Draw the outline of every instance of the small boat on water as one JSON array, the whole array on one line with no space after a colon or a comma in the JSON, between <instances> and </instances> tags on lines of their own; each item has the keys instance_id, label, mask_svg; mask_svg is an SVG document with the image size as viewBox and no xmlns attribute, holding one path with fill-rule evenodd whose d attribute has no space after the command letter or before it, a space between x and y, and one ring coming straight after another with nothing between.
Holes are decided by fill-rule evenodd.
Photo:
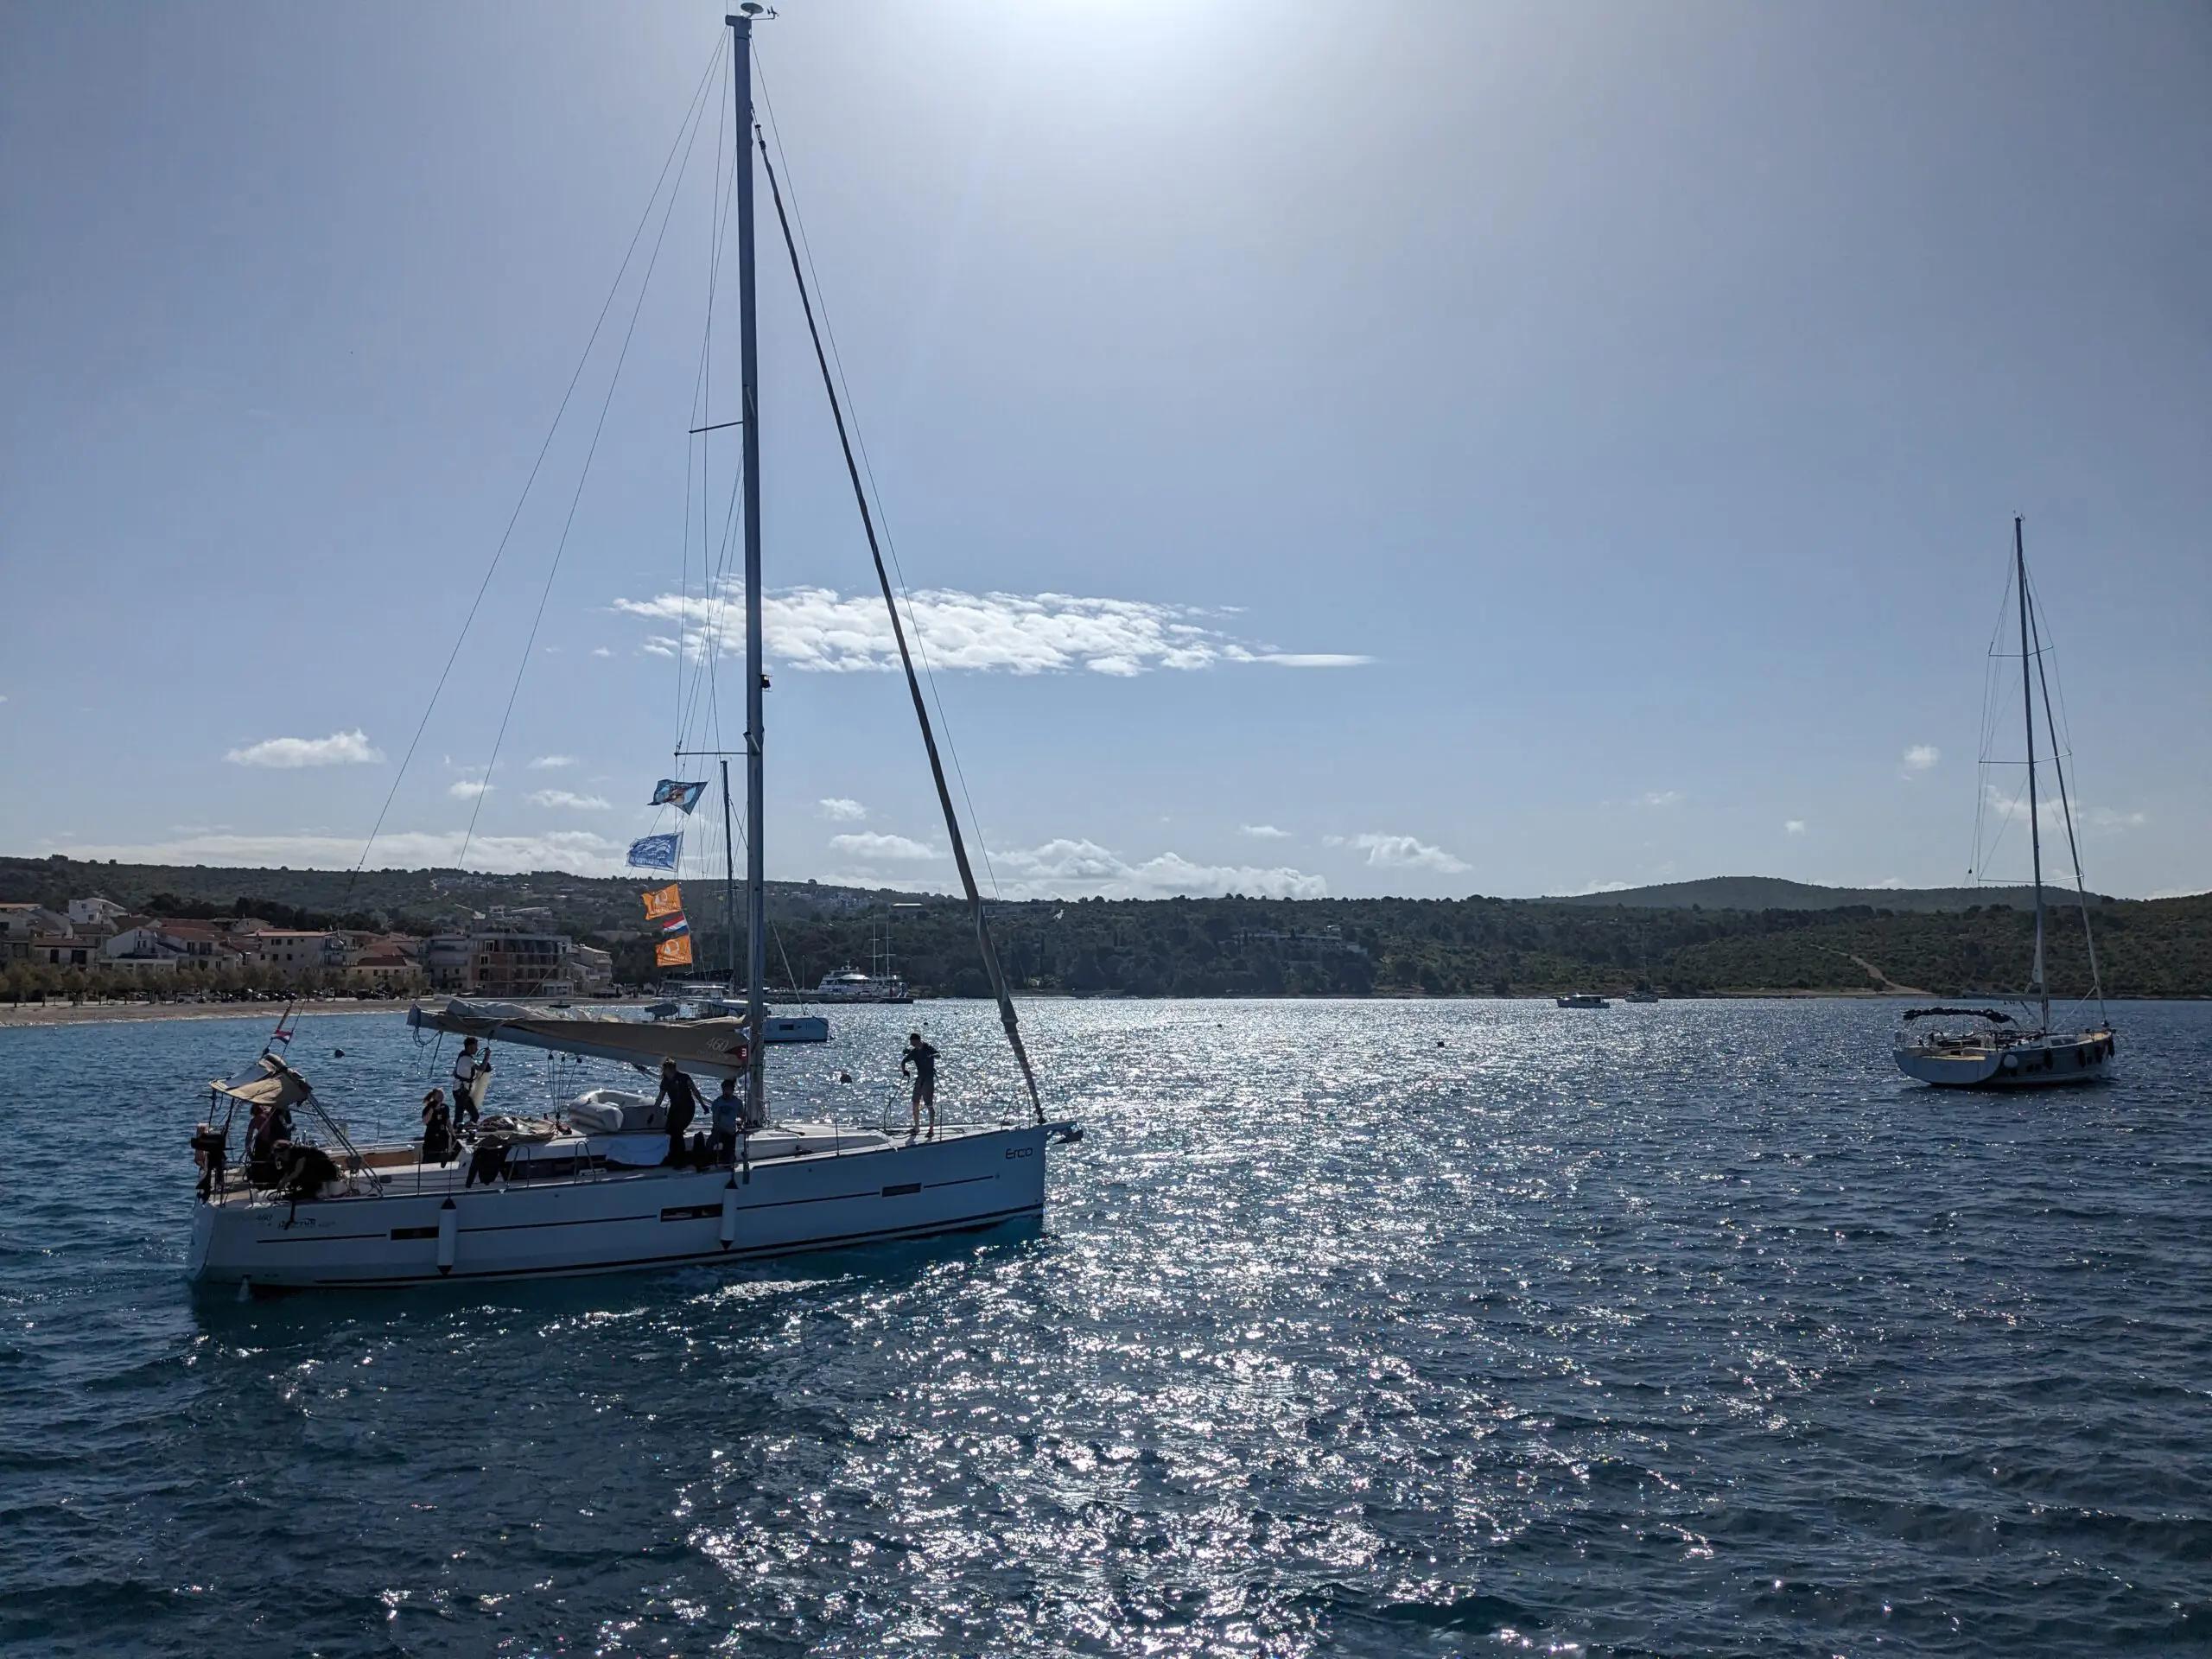
<instances>
[{"instance_id":1,"label":"small boat on water","mask_svg":"<svg viewBox=\"0 0 2212 1659\"><path fill-rule=\"evenodd\" d=\"M756 162L773 193L779 183L753 120L751 32L764 7L748 0L727 22L736 149L732 234L738 257L741 422L699 423L693 435L741 425L745 642L746 925L739 927L728 752L678 744L678 755L721 759L729 940L747 943L741 996L734 958L727 1001L645 1010L656 1017L455 1001L410 1014L415 1029L474 1044L455 1071L479 1113L486 1105L490 1047L508 1043L620 1067L624 1082L671 1065L676 1076L734 1084L732 1135L686 1138L660 1097L606 1084L448 1133L426 1103L424 1136L361 1145L282 1052L283 1025L244 1077L210 1084L213 1109L192 1141L200 1180L187 1262L193 1280L249 1287L333 1288L577 1274L720 1261L982 1229L1043 1213L1047 1145L1080 1138L1076 1124L1048 1121L973 874L837 394L789 226L784 239L976 931L980 954L1024 1093L1009 1098L972 1097L925 1134L894 1122L887 1107L874 1127L775 1113L767 1093L769 1046L825 1039L819 1016L771 1019L766 997L761 521L753 207ZM667 916L656 961L690 963L689 925L674 886L645 897L648 917ZM631 866L675 870L682 836L664 834L632 846ZM689 814L707 785L664 779L652 800ZM704 79L685 124L694 132L708 102ZM245 1148L232 1138L241 1114L250 1114ZM923 1048L918 1069L933 1077L935 1050Z\"/></svg>"},{"instance_id":2,"label":"small boat on water","mask_svg":"<svg viewBox=\"0 0 2212 1659\"><path fill-rule=\"evenodd\" d=\"M2008 1014L1999 1009L1936 1007L1907 1011L1894 1045L1895 1062L1907 1076L1935 1086L1997 1089L2038 1088L2088 1083L2107 1075L2115 1053L2114 1034L2106 1012L2057 722L2052 713L2038 613L2025 568L2023 521L2016 517L2012 596L2017 614L2025 755L2024 798L2016 814L2010 801L1998 813L1999 831L2012 817L2024 817L2029 830L2034 900L2034 946L2027 996L2033 1016ZM2041 845L2042 813L2038 799L2037 714L2039 704L2060 820L2065 825L2083 932L2089 984L2070 1025L2055 1028L2046 967L2046 908ZM2093 1002L2094 1019L2083 1019Z\"/></svg>"},{"instance_id":3,"label":"small boat on water","mask_svg":"<svg viewBox=\"0 0 2212 1659\"><path fill-rule=\"evenodd\" d=\"M1598 1009L1609 1007L1611 1004L1605 997L1595 994L1581 993L1558 996L1554 998L1556 1007L1562 1009Z\"/></svg>"},{"instance_id":4,"label":"small boat on water","mask_svg":"<svg viewBox=\"0 0 2212 1659\"><path fill-rule=\"evenodd\" d=\"M1662 999L1656 992L1646 990L1635 990L1626 994L1623 999L1626 1003L1638 1005L1657 1004Z\"/></svg>"}]
</instances>

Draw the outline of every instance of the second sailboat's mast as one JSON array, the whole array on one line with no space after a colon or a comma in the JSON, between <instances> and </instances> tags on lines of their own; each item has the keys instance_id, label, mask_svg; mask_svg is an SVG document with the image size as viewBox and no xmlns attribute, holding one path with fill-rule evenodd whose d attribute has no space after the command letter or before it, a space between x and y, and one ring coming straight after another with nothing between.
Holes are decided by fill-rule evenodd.
<instances>
[{"instance_id":1,"label":"second sailboat's mast","mask_svg":"<svg viewBox=\"0 0 2212 1659\"><path fill-rule=\"evenodd\" d=\"M2032 851L2035 913L2035 948L2033 982L2040 1004L2042 1028L2047 1032L2050 1025L2049 998L2044 962L2044 912L2037 794L2031 666L2028 609L2030 602L2024 565L2023 520L2015 516L2016 580L2019 612L2024 709L2027 763L2027 796Z\"/></svg>"},{"instance_id":2,"label":"second sailboat's mast","mask_svg":"<svg viewBox=\"0 0 2212 1659\"><path fill-rule=\"evenodd\" d=\"M750 54L752 22L760 7L749 4L725 20L733 31L733 74L738 150L735 189L740 285L742 447L742 509L746 589L747 900L747 1014L749 1063L747 1091L748 1123L765 1119L765 1035L764 673L759 413Z\"/></svg>"}]
</instances>

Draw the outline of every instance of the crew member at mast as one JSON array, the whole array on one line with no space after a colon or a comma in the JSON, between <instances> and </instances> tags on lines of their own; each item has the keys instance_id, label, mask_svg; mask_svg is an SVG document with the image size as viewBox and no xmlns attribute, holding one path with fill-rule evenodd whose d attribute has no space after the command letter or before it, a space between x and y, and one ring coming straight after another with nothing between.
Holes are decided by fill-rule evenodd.
<instances>
[{"instance_id":1,"label":"crew member at mast","mask_svg":"<svg viewBox=\"0 0 2212 1659\"><path fill-rule=\"evenodd\" d=\"M488 1075L492 1068L488 1059L480 1056L478 1038L466 1038L453 1065L454 1093L453 1113L454 1132L457 1135L464 1128L474 1125L480 1119L480 1078Z\"/></svg>"},{"instance_id":2,"label":"crew member at mast","mask_svg":"<svg viewBox=\"0 0 2212 1659\"><path fill-rule=\"evenodd\" d=\"M670 1167L678 1167L689 1161L684 1135L699 1112L700 1096L696 1083L677 1067L672 1058L664 1059L654 1106L666 1103L669 1144L664 1163Z\"/></svg>"},{"instance_id":3,"label":"crew member at mast","mask_svg":"<svg viewBox=\"0 0 2212 1659\"><path fill-rule=\"evenodd\" d=\"M912 1116L910 1135L920 1133L921 1113L926 1106L929 1115L930 1132L932 1136L937 1128L934 1108L935 1071L938 1051L924 1040L920 1032L910 1033L909 1043L901 1058L900 1069L902 1075L912 1070Z\"/></svg>"},{"instance_id":4,"label":"crew member at mast","mask_svg":"<svg viewBox=\"0 0 2212 1659\"><path fill-rule=\"evenodd\" d=\"M710 1147L716 1162L735 1162L739 1127L743 1104L736 1092L736 1077L732 1074L723 1078L720 1092L712 1104Z\"/></svg>"}]
</instances>

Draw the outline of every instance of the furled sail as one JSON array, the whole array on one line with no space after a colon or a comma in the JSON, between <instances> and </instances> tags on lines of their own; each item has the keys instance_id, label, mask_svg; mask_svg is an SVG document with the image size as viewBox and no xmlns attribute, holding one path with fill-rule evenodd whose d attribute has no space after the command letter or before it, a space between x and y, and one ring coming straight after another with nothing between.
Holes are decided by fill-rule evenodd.
<instances>
[{"instance_id":1,"label":"furled sail","mask_svg":"<svg viewBox=\"0 0 2212 1659\"><path fill-rule=\"evenodd\" d=\"M415 1005L407 1015L410 1027L632 1064L650 1069L671 1058L684 1071L737 1077L744 1075L745 1020L726 1017L643 1022L607 1012L579 1011L562 1016L512 1003L469 1001L454 998L440 1008Z\"/></svg>"}]
</instances>

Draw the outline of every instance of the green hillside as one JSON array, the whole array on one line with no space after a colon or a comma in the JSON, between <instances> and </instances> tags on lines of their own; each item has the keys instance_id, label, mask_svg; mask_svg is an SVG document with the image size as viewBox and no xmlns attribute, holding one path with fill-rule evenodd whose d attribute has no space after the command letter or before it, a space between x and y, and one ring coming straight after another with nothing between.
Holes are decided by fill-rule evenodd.
<instances>
[{"instance_id":1,"label":"green hillside","mask_svg":"<svg viewBox=\"0 0 2212 1659\"><path fill-rule=\"evenodd\" d=\"M1945 997L2005 995L2024 986L2033 944L2030 911L1983 895L1958 908L1877 904L1741 909L1640 906L1612 894L1594 900L1211 899L1039 901L993 906L993 927L1009 974L1028 989L1090 995L1525 995L1650 987L1671 993L1857 992L1910 987ZM450 871L345 873L89 864L59 859L0 859L0 899L58 904L94 892L139 908L160 899L308 925L391 926L417 932L463 927L497 906L543 907L556 928L614 950L619 976L632 983L653 979L638 896L646 881L543 874L501 877ZM945 898L780 883L771 885L771 976L806 986L842 963L866 963L892 898L922 900L895 919L898 965L919 991L979 995L986 991L965 907ZM2098 952L2108 992L2120 996L2212 996L2212 894L2187 899L2102 901L2095 908ZM2056 909L2050 932L2052 983L2062 991L2088 983L2078 912ZM690 893L702 969L728 959L711 888Z\"/></svg>"},{"instance_id":2,"label":"green hillside","mask_svg":"<svg viewBox=\"0 0 2212 1659\"><path fill-rule=\"evenodd\" d=\"M1853 888L1829 887L1777 878L1738 876L1713 878L1559 898L1546 901L1592 906L1755 911L1777 910L1810 911L1867 906L1898 912L1961 912L1997 903L2031 907L2033 892L2028 887L1974 887L1928 889ZM2093 893L2090 901L2101 905L2110 901Z\"/></svg>"}]
</instances>

